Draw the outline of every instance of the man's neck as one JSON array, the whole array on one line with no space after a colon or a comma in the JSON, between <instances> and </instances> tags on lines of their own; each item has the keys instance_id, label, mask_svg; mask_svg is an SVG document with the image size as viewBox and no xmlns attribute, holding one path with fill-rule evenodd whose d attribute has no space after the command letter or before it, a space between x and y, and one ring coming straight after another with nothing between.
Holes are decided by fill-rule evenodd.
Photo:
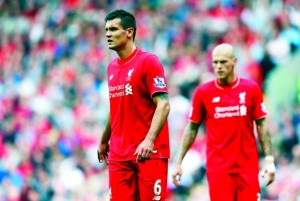
<instances>
[{"instance_id":1,"label":"man's neck","mask_svg":"<svg viewBox=\"0 0 300 201\"><path fill-rule=\"evenodd\" d=\"M129 46L122 49L118 51L117 52L118 55L120 59L124 59L131 55L135 50L136 48L137 47L133 44L129 45Z\"/></svg>"},{"instance_id":2,"label":"man's neck","mask_svg":"<svg viewBox=\"0 0 300 201\"><path fill-rule=\"evenodd\" d=\"M222 85L227 86L225 85L229 85L237 79L238 78L234 75L230 76L225 79L218 79L218 82Z\"/></svg>"}]
</instances>

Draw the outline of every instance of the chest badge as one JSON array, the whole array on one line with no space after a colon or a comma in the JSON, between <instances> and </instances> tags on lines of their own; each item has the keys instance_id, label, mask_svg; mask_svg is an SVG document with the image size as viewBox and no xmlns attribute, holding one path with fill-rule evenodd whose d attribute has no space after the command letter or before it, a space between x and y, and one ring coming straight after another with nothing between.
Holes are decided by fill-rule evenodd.
<instances>
[{"instance_id":1,"label":"chest badge","mask_svg":"<svg viewBox=\"0 0 300 201\"><path fill-rule=\"evenodd\" d=\"M134 70L134 68L130 70L129 69L128 74L126 80L126 81L130 81L132 76L132 74Z\"/></svg>"},{"instance_id":2,"label":"chest badge","mask_svg":"<svg viewBox=\"0 0 300 201\"><path fill-rule=\"evenodd\" d=\"M239 94L239 100L240 98L239 103L241 104L245 104L246 100L245 102L246 94L246 92L243 92Z\"/></svg>"}]
</instances>

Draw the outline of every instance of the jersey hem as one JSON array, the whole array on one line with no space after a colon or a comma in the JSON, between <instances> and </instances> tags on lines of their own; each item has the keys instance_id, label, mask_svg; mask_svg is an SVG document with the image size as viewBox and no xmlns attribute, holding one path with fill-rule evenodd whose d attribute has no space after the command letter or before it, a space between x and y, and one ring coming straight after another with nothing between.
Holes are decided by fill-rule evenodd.
<instances>
[{"instance_id":1,"label":"jersey hem","mask_svg":"<svg viewBox=\"0 0 300 201\"><path fill-rule=\"evenodd\" d=\"M120 159L108 159L108 161L135 161L136 160L136 156L135 158L131 158L123 159L124 158ZM146 160L157 159L170 159L170 157L153 157L149 159Z\"/></svg>"}]
</instances>

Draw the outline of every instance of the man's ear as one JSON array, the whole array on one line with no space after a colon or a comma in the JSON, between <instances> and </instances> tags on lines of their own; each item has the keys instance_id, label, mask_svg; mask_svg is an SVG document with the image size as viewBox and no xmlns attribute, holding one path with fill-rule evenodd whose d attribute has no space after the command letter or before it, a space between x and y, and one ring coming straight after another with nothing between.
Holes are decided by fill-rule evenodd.
<instances>
[{"instance_id":1,"label":"man's ear","mask_svg":"<svg viewBox=\"0 0 300 201\"><path fill-rule=\"evenodd\" d=\"M132 36L133 38L134 29L133 28L129 28L125 31L127 31L127 36L131 38Z\"/></svg>"},{"instance_id":2,"label":"man's ear","mask_svg":"<svg viewBox=\"0 0 300 201\"><path fill-rule=\"evenodd\" d=\"M237 59L235 56L233 60L234 62L236 64L238 59Z\"/></svg>"}]
</instances>

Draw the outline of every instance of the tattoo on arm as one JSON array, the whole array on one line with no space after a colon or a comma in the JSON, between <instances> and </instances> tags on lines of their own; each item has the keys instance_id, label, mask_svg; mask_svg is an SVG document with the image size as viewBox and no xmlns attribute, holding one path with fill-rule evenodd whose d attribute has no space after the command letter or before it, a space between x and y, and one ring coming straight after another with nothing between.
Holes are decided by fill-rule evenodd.
<instances>
[{"instance_id":1,"label":"tattoo on arm","mask_svg":"<svg viewBox=\"0 0 300 201\"><path fill-rule=\"evenodd\" d=\"M265 120L263 117L262 119L256 120L256 124L258 136L261 147L263 152L265 156L270 155L272 155L272 148L271 141L271 137L268 131L267 130Z\"/></svg>"},{"instance_id":2,"label":"tattoo on arm","mask_svg":"<svg viewBox=\"0 0 300 201\"><path fill-rule=\"evenodd\" d=\"M157 96L162 100L168 100L168 95L169 94L160 92L158 93L157 93L153 96Z\"/></svg>"},{"instance_id":3,"label":"tattoo on arm","mask_svg":"<svg viewBox=\"0 0 300 201\"><path fill-rule=\"evenodd\" d=\"M179 149L176 163L179 164L181 164L183 159L185 156L187 152L193 143L196 137L198 130L200 124L192 123L194 122L189 122L184 131L184 133Z\"/></svg>"}]
</instances>

